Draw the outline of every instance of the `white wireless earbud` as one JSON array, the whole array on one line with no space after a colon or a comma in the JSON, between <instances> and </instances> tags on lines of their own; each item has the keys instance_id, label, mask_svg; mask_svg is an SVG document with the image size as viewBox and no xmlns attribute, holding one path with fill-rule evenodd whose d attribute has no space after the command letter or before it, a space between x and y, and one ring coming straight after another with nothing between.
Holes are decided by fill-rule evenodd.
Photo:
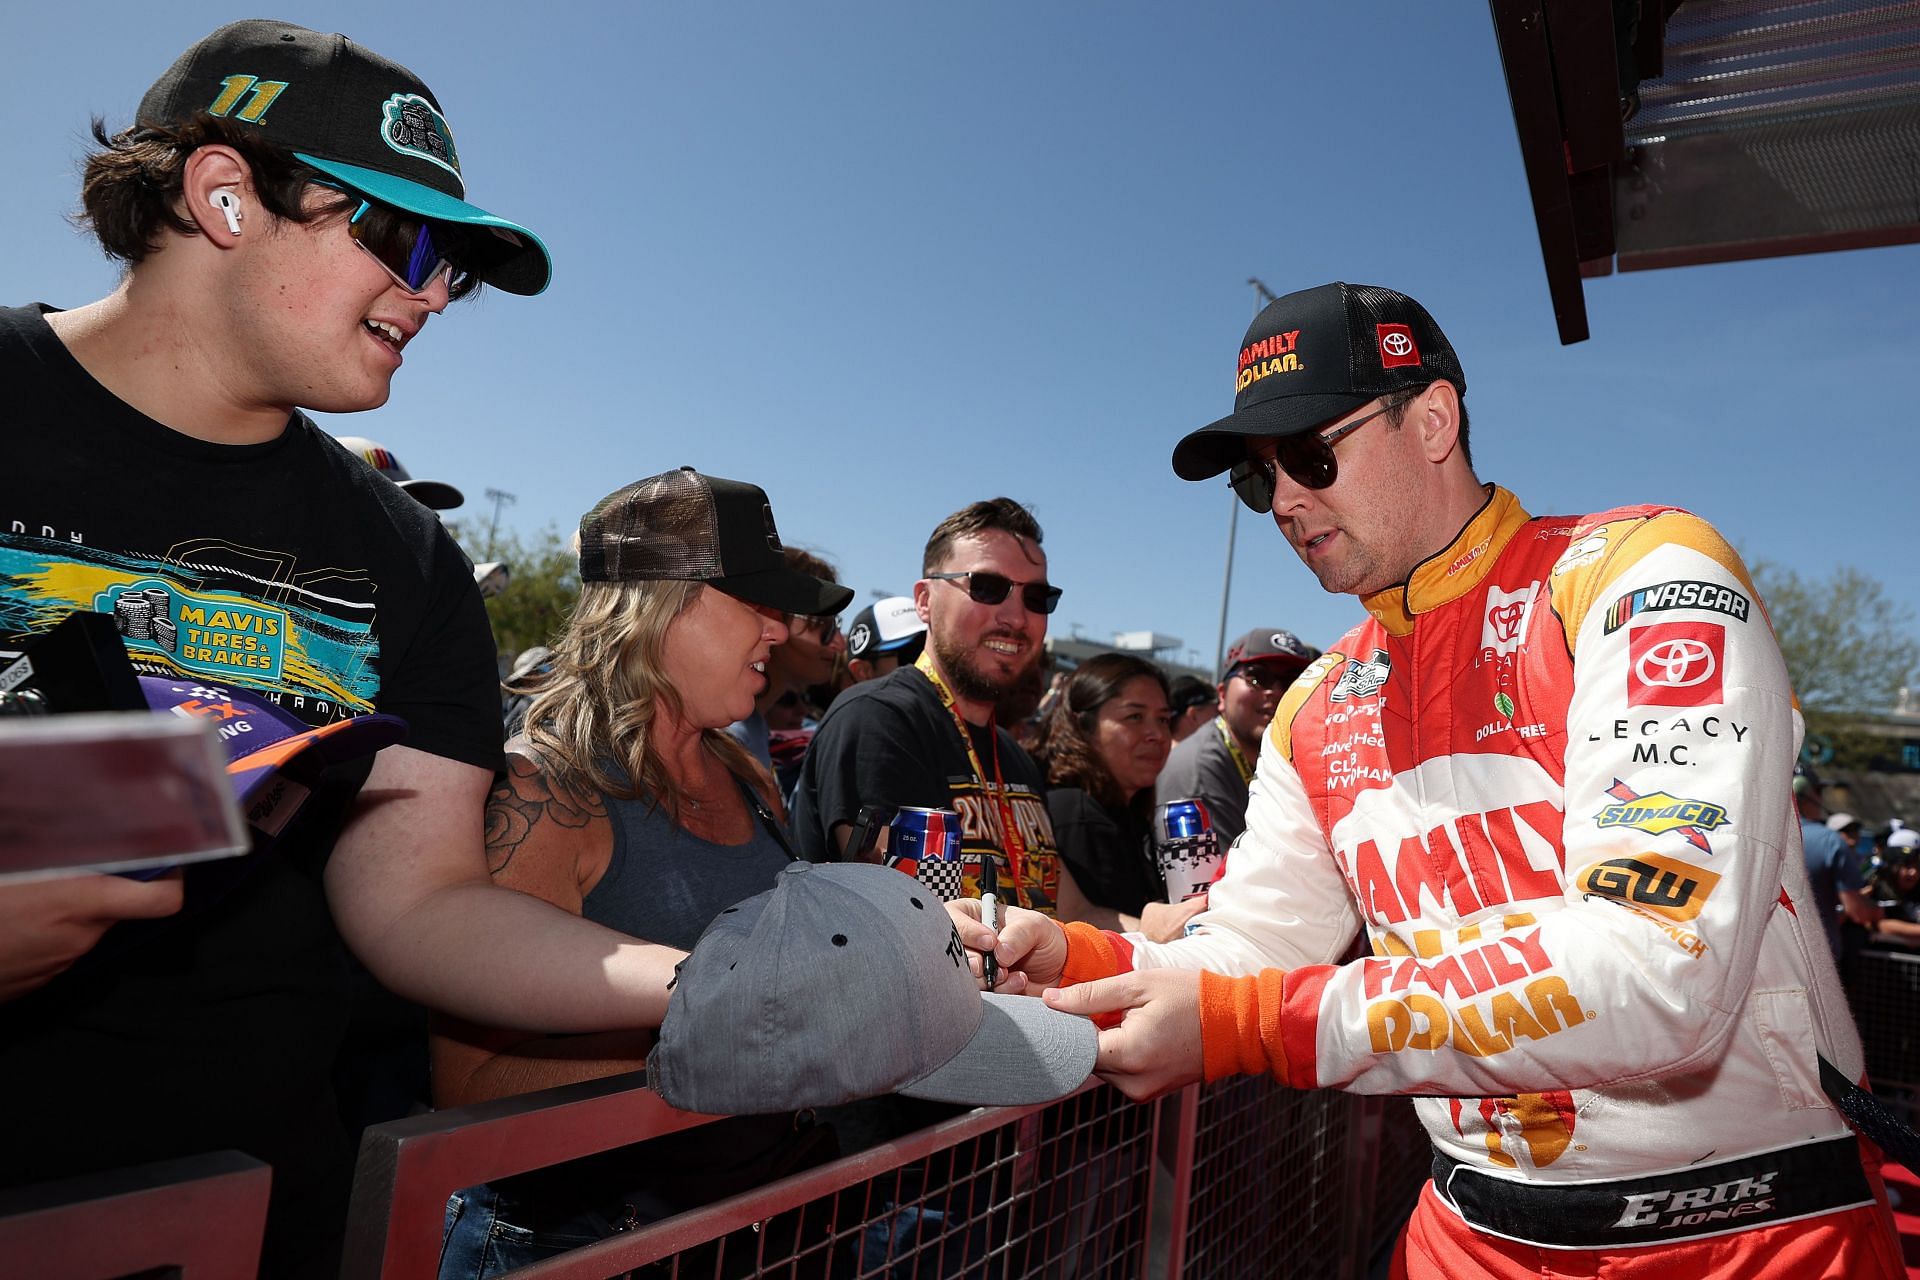
<instances>
[{"instance_id":1,"label":"white wireless earbud","mask_svg":"<svg viewBox=\"0 0 1920 1280\"><path fill-rule=\"evenodd\" d=\"M242 216L239 198L232 189L221 188L214 191L210 198L210 203L220 210L224 216L231 235L239 236L241 232L240 223Z\"/></svg>"}]
</instances>

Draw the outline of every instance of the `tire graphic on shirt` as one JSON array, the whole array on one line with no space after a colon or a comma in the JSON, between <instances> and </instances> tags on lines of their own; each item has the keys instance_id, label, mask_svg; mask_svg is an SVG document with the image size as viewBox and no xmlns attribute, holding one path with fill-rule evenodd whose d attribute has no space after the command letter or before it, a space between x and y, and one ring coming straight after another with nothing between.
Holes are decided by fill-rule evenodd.
<instances>
[{"instance_id":1,"label":"tire graphic on shirt","mask_svg":"<svg viewBox=\"0 0 1920 1280\"><path fill-rule=\"evenodd\" d=\"M249 571L272 557L214 546L194 546L190 559L159 559L16 535L0 545L0 644L17 643L49 629L72 612L97 612L111 617L137 673L229 685L293 701L286 708L314 723L372 711L379 684L374 604L311 591Z\"/></svg>"}]
</instances>

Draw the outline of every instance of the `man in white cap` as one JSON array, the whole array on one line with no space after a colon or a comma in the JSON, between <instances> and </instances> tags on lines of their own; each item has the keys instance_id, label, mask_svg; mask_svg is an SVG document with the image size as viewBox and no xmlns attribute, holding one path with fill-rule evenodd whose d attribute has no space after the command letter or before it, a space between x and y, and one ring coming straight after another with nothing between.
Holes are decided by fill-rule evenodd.
<instances>
[{"instance_id":1,"label":"man in white cap","mask_svg":"<svg viewBox=\"0 0 1920 1280\"><path fill-rule=\"evenodd\" d=\"M916 661L925 643L927 623L920 617L912 597L888 597L859 610L847 632L848 669L855 684L885 676L899 667Z\"/></svg>"}]
</instances>

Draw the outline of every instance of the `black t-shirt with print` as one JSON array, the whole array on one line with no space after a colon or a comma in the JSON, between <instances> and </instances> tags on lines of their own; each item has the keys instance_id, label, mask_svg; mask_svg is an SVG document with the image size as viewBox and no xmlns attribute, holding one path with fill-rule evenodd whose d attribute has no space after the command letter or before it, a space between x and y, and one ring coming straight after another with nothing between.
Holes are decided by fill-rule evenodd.
<instances>
[{"instance_id":1,"label":"black t-shirt with print","mask_svg":"<svg viewBox=\"0 0 1920 1280\"><path fill-rule=\"evenodd\" d=\"M1112 810L1080 787L1060 786L1048 790L1047 804L1060 855L1084 896L1092 903L1138 917L1148 902L1165 902L1165 883L1152 854L1151 823L1131 806Z\"/></svg>"},{"instance_id":2,"label":"black t-shirt with print","mask_svg":"<svg viewBox=\"0 0 1920 1280\"><path fill-rule=\"evenodd\" d=\"M407 719L406 746L491 770L501 763L497 680L490 632L466 559L435 517L297 413L272 442L222 446L167 429L113 396L76 362L35 307L0 310L0 590L0 652L15 650L75 610L114 615L137 670L255 696L315 725L374 710ZM301 1231L337 1233L351 1153L331 1103L327 1080L346 1015L345 958L321 892L320 873L351 799L371 765L338 769L267 852L186 870L186 908L170 920L117 927L70 973L0 1010L0 1079L7 1080L0 1182L17 1184L222 1148L238 1148L274 1164L273 1258Z\"/></svg>"},{"instance_id":3,"label":"black t-shirt with print","mask_svg":"<svg viewBox=\"0 0 1920 1280\"><path fill-rule=\"evenodd\" d=\"M856 685L835 699L822 721L805 758L793 803L793 826L800 853L814 862L836 860L839 853L829 833L834 825L853 822L863 804L950 809L961 814L966 895L977 895L980 858L990 852L997 858L1001 900L1053 913L1058 897L1059 859L1044 800L1044 775L1028 753L998 727L969 726L975 749L990 784L996 745L1014 819L1025 844L1020 897L1013 897L1001 833L1000 808L975 774L954 720L929 679L915 667L902 667L884 677Z\"/></svg>"}]
</instances>

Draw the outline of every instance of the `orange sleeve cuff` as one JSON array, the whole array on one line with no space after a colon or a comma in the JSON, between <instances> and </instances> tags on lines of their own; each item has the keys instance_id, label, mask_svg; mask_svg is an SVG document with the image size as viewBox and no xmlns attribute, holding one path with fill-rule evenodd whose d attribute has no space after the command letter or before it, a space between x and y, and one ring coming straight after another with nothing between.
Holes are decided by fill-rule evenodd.
<instances>
[{"instance_id":1,"label":"orange sleeve cuff","mask_svg":"<svg viewBox=\"0 0 1920 1280\"><path fill-rule=\"evenodd\" d=\"M1270 969L1251 976L1231 978L1203 971L1200 976L1200 1014L1204 1077L1209 1082L1235 1074L1269 1074L1283 1083L1291 1083L1282 1032L1286 970Z\"/></svg>"},{"instance_id":2,"label":"orange sleeve cuff","mask_svg":"<svg viewBox=\"0 0 1920 1280\"><path fill-rule=\"evenodd\" d=\"M1062 987L1113 976L1132 970L1132 947L1122 936L1082 922L1070 922L1061 926L1067 937L1068 954L1059 983ZM1093 1015L1092 1020L1098 1028L1107 1029L1118 1026L1125 1014L1119 1012Z\"/></svg>"},{"instance_id":3,"label":"orange sleeve cuff","mask_svg":"<svg viewBox=\"0 0 1920 1280\"><path fill-rule=\"evenodd\" d=\"M1061 926L1066 935L1068 952L1059 985L1067 986L1112 976L1131 970L1132 950L1120 936L1082 922L1070 922Z\"/></svg>"}]
</instances>

